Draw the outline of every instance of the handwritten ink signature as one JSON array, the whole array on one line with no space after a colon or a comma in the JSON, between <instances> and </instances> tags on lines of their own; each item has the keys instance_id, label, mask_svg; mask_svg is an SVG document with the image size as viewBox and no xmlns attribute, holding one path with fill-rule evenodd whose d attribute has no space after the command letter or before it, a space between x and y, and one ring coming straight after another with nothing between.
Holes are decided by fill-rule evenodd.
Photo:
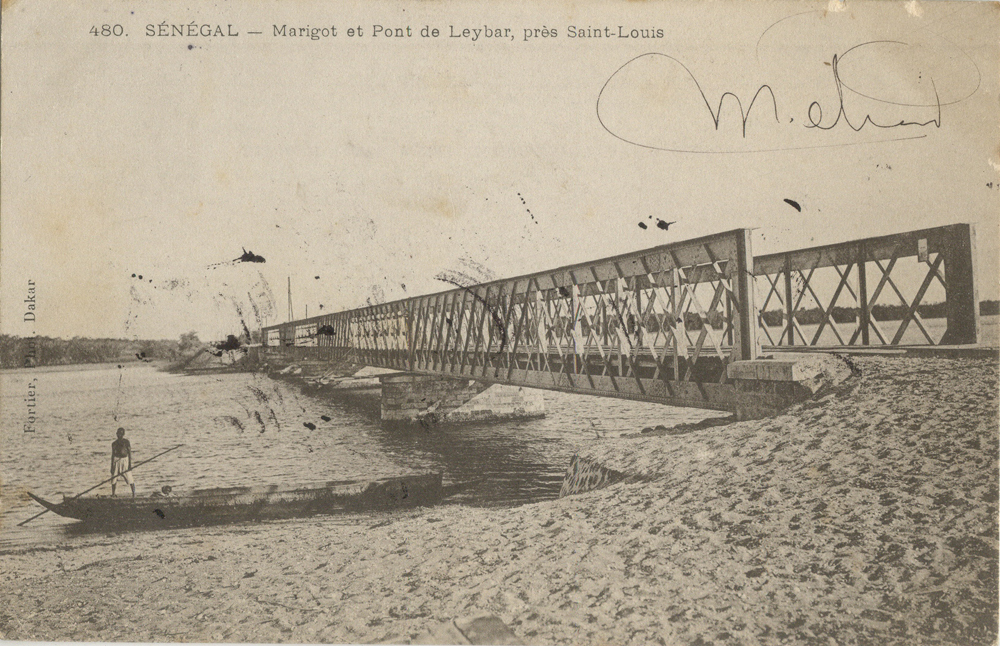
<instances>
[{"instance_id":1,"label":"handwritten ink signature","mask_svg":"<svg viewBox=\"0 0 1000 646\"><path fill-rule=\"evenodd\" d=\"M854 46L840 54L834 54L829 64L837 100L835 115L832 120L825 118L823 106L819 100L808 102L804 119L782 118L779 111L779 93L768 83L761 84L745 108L742 99L734 91L723 91L715 108L695 75L682 61L668 54L651 52L633 58L620 67L606 80L598 96L596 107L598 120L603 128L618 139L630 144L645 148L676 152L766 152L782 150L819 148L924 138L926 134L902 136L890 139L855 141L844 143L817 143L815 139L788 146L755 148L753 143L745 143L748 138L748 122L759 99L770 99L774 122L786 130L794 128L792 135L798 141L805 129L815 131L831 131L844 125L854 132L860 132L867 126L878 129L941 127L942 121L942 101L932 76L930 82L934 97L933 103L911 104L879 99L862 93L847 85L841 78L840 63L849 53L866 46L884 44L907 45L903 42L886 40L865 42ZM663 145L652 138L623 132L609 119L606 94L621 89L621 84L629 84L629 78L623 74L639 60L665 59L679 67L672 71L688 78L707 110L713 129L718 132L724 121L722 117L723 106L728 100L735 103L743 142L732 150L714 150L704 139L682 142L680 146ZM876 102L913 108L936 108L936 116L923 121L910 118L878 120L869 113L851 113L845 103L845 88L852 93ZM698 119L689 114L679 115L688 127L695 125L693 137L699 137L697 127Z\"/></svg>"},{"instance_id":2,"label":"handwritten ink signature","mask_svg":"<svg viewBox=\"0 0 1000 646\"><path fill-rule=\"evenodd\" d=\"M839 74L839 57L835 54L832 58L831 67L839 102L839 108L835 121L827 126L822 125L823 117L823 110L818 101L814 101L808 106L807 114L809 121L807 128L816 128L822 130L831 130L839 124L842 116L847 125L856 132L861 131L867 123L874 127L884 129L906 126L916 126L923 127L934 124L937 128L941 128L941 100L932 77L930 81L934 92L937 114L935 118L923 122L901 119L898 123L878 124L867 113L859 125L852 124L844 106L844 85ZM877 43L891 43L906 44L898 41L873 41L869 43L864 43L851 48L845 54L862 46Z\"/></svg>"}]
</instances>

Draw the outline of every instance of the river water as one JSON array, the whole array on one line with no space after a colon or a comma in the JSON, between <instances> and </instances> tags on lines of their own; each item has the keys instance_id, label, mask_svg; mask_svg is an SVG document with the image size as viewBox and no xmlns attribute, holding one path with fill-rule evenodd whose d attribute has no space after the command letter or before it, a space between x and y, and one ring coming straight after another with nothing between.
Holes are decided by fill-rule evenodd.
<instances>
[{"instance_id":1,"label":"river water","mask_svg":"<svg viewBox=\"0 0 1000 646\"><path fill-rule=\"evenodd\" d=\"M0 548L74 540L65 530L73 522L48 513L22 528L15 525L42 509L25 495L26 490L55 501L80 492L110 477L110 445L119 426L126 428L136 463L179 444L185 445L135 470L139 495L170 485L176 493L199 488L275 484L289 488L335 480L379 478L426 471L442 471L446 483L476 481L449 502L479 506L509 506L556 497L571 457L580 444L601 434L610 436L637 431L646 426L696 421L722 413L621 400L545 392L547 416L540 419L404 429L383 427L374 407L309 394L307 389L255 373L184 375L165 373L147 365L86 366L5 371L0 378ZM24 431L32 413L35 418L31 432ZM93 493L110 494L107 483ZM128 493L128 485L120 484L118 494Z\"/></svg>"}]
</instances>

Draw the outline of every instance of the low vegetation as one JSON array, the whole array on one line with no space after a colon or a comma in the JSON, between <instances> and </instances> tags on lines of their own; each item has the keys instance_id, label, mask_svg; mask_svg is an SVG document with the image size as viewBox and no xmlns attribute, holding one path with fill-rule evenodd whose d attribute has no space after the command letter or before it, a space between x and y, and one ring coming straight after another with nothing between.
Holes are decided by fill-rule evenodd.
<instances>
[{"instance_id":1,"label":"low vegetation","mask_svg":"<svg viewBox=\"0 0 1000 646\"><path fill-rule=\"evenodd\" d=\"M103 338L98 339L79 337L65 339L42 336L34 337L20 337L9 335L0 335L0 368L12 368L97 363L118 363L132 361L176 360L198 351L204 346L194 331L180 335L179 340L134 340Z\"/></svg>"}]
</instances>

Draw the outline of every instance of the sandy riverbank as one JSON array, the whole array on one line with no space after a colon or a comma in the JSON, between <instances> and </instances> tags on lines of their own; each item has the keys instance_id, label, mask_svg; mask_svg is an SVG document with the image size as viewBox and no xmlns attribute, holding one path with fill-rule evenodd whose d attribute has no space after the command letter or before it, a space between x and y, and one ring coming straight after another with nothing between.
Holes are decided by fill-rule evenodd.
<instances>
[{"instance_id":1,"label":"sandy riverbank","mask_svg":"<svg viewBox=\"0 0 1000 646\"><path fill-rule=\"evenodd\" d=\"M980 359L864 358L855 359L861 375L823 399L797 406L781 417L665 435L595 440L580 450L610 467L646 478L574 497L508 509L480 509L446 506L390 516L326 517L272 524L77 538L64 544L0 554L0 634L4 639L405 643L438 622L487 611L500 617L528 644L782 644L990 644L997 632L997 361Z\"/></svg>"}]
</instances>

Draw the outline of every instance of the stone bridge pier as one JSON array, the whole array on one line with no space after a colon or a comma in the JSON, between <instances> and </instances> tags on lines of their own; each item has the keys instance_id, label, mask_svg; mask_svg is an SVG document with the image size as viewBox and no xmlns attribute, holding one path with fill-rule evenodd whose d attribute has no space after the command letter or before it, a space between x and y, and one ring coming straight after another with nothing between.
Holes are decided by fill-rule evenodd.
<instances>
[{"instance_id":1,"label":"stone bridge pier","mask_svg":"<svg viewBox=\"0 0 1000 646\"><path fill-rule=\"evenodd\" d=\"M381 390L381 420L392 422L411 422L428 421L453 423L475 421L535 418L545 416L544 400L541 391L524 387L496 384L492 385L469 379L457 379L423 374L401 373L380 376Z\"/></svg>"}]
</instances>

